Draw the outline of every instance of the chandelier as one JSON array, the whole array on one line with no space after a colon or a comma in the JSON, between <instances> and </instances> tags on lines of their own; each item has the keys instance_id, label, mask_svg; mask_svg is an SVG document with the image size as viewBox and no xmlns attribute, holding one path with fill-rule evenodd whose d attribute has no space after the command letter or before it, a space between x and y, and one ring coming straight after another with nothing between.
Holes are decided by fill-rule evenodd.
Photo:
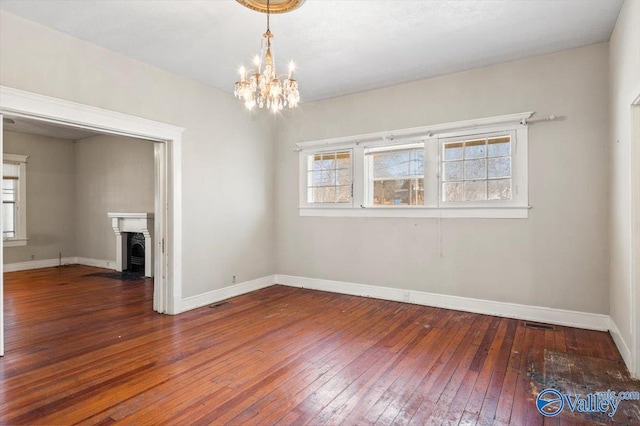
<instances>
[{"instance_id":1,"label":"chandelier","mask_svg":"<svg viewBox=\"0 0 640 426\"><path fill-rule=\"evenodd\" d=\"M296 107L300 99L297 81L292 78L296 66L290 61L287 78L281 81L286 75L278 75L272 46L273 35L270 30L270 0L267 0L266 12L267 16L267 28L262 37L261 50L260 55L256 55L254 59L254 68L247 70L242 66L239 71L241 79L235 83L234 95L244 103L248 110L252 110L257 106L261 108L270 108L274 113L286 107L291 108Z\"/></svg>"}]
</instances>

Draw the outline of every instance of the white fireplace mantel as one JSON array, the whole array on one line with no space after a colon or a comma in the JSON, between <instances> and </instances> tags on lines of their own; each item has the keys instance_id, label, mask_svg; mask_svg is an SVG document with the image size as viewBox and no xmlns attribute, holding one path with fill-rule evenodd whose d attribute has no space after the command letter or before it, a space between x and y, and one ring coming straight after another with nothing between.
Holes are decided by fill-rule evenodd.
<instances>
[{"instance_id":1,"label":"white fireplace mantel","mask_svg":"<svg viewBox=\"0 0 640 426\"><path fill-rule=\"evenodd\" d=\"M154 219L153 213L108 213L108 216L111 220L113 229L116 235L116 270L121 272L125 268L127 259L126 254L128 249L127 244L127 237L123 238L123 233L143 233L145 240L145 277L153 277L153 258L153 241Z\"/></svg>"}]
</instances>

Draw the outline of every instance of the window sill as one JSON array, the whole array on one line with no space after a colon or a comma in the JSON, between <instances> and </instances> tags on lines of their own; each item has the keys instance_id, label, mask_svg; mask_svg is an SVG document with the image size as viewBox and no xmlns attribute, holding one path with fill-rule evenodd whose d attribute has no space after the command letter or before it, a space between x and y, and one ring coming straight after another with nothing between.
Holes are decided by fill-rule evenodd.
<instances>
[{"instance_id":1,"label":"window sill","mask_svg":"<svg viewBox=\"0 0 640 426\"><path fill-rule=\"evenodd\" d=\"M13 238L11 239L7 239L3 240L3 247L9 247L26 246L28 240L26 239L17 238Z\"/></svg>"},{"instance_id":2,"label":"window sill","mask_svg":"<svg viewBox=\"0 0 640 426\"><path fill-rule=\"evenodd\" d=\"M527 219L530 206L516 207L453 207L439 208L417 207L396 207L344 208L318 207L311 208L299 207L299 215L306 217L381 217L404 218L485 218L508 219Z\"/></svg>"}]
</instances>

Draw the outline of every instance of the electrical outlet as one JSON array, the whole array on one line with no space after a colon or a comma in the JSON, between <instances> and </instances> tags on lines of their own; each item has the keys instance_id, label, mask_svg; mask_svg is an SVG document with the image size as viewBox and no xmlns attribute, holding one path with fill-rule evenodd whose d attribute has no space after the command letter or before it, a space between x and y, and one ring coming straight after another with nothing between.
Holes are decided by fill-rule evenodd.
<instances>
[{"instance_id":1,"label":"electrical outlet","mask_svg":"<svg viewBox=\"0 0 640 426\"><path fill-rule=\"evenodd\" d=\"M233 275L232 279L232 283L235 284L236 282L236 275Z\"/></svg>"}]
</instances>

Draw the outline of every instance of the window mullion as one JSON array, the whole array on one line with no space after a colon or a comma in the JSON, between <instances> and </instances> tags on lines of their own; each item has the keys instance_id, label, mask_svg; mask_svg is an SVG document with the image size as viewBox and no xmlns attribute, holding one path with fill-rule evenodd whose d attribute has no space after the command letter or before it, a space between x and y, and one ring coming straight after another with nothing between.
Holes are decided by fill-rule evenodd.
<instances>
[{"instance_id":1,"label":"window mullion","mask_svg":"<svg viewBox=\"0 0 640 426\"><path fill-rule=\"evenodd\" d=\"M365 174L365 168L368 162L365 159L364 147L360 146L355 146L353 150L353 181L353 193L352 200L353 206L367 206L365 197L369 191L365 187L366 183L365 179L365 175L371 176L372 170Z\"/></svg>"},{"instance_id":2,"label":"window mullion","mask_svg":"<svg viewBox=\"0 0 640 426\"><path fill-rule=\"evenodd\" d=\"M424 154L425 162L424 167L425 171L424 180L425 178L424 187L425 191L424 202L427 207L439 207L440 194L442 183L442 174L440 156L439 142L438 138L434 137L425 140Z\"/></svg>"}]
</instances>

